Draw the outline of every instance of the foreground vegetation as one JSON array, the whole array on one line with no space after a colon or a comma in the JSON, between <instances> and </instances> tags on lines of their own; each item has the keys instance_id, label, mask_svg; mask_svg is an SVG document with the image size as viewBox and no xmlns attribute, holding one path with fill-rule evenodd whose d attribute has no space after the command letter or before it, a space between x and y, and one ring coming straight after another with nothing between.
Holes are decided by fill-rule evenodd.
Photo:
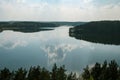
<instances>
[{"instance_id":1,"label":"foreground vegetation","mask_svg":"<svg viewBox=\"0 0 120 80\"><path fill-rule=\"evenodd\" d=\"M113 60L114 61L112 61L109 63L108 64L106 60L103 64L97 63L91 68L90 68L87 66L84 70L83 75L82 73L83 80L120 80L120 68L117 63Z\"/></svg>"},{"instance_id":2,"label":"foreground vegetation","mask_svg":"<svg viewBox=\"0 0 120 80\"><path fill-rule=\"evenodd\" d=\"M117 63L114 60L112 61L109 63L108 64L106 60L103 64L97 63L92 67L90 69L87 65L86 69L85 67L83 72L80 76L82 77L77 77L76 74L71 72L72 73L66 73L66 70L64 66L58 67L57 67L55 63L52 69L52 71L49 71L44 68L40 68L40 66L36 67L31 67L28 71L25 69L21 68L16 71L10 71L9 69L5 68L1 70L0 71L0 80L120 80L120 68Z\"/></svg>"}]
</instances>

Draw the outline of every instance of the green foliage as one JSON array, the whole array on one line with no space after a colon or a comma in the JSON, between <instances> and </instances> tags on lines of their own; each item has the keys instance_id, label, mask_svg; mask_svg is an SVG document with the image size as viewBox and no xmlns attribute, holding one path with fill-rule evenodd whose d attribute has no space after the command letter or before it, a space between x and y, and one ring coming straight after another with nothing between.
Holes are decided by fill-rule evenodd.
<instances>
[{"instance_id":1,"label":"green foliage","mask_svg":"<svg viewBox=\"0 0 120 80\"><path fill-rule=\"evenodd\" d=\"M72 72L68 75L67 80L78 80L76 76L76 73L72 73Z\"/></svg>"},{"instance_id":2,"label":"green foliage","mask_svg":"<svg viewBox=\"0 0 120 80\"><path fill-rule=\"evenodd\" d=\"M97 62L93 68L92 67L91 74L95 80L100 80L101 70L101 65L98 63Z\"/></svg>"},{"instance_id":3,"label":"green foliage","mask_svg":"<svg viewBox=\"0 0 120 80\"><path fill-rule=\"evenodd\" d=\"M45 69L46 68L42 68L39 66L35 67L31 67L28 71L26 69L20 68L16 71L12 71L12 72L8 70L10 69L5 68L2 70L0 70L0 80L78 80L76 76L76 74L70 73L71 74L66 74L66 71L65 66L56 67L58 66L55 64L54 65L51 72Z\"/></svg>"},{"instance_id":4,"label":"green foliage","mask_svg":"<svg viewBox=\"0 0 120 80\"><path fill-rule=\"evenodd\" d=\"M117 63L113 60L114 61L111 61L108 65L106 60L103 64L96 63L93 68L89 69L88 67L84 69L83 76L82 76L84 80L119 80L120 78L120 69Z\"/></svg>"},{"instance_id":5,"label":"green foliage","mask_svg":"<svg viewBox=\"0 0 120 80\"><path fill-rule=\"evenodd\" d=\"M58 65L54 64L51 74L51 80L57 80L57 66Z\"/></svg>"},{"instance_id":6,"label":"green foliage","mask_svg":"<svg viewBox=\"0 0 120 80\"><path fill-rule=\"evenodd\" d=\"M21 68L19 69L15 72L15 75L14 80L26 80L26 77L27 71L24 69Z\"/></svg>"},{"instance_id":7,"label":"green foliage","mask_svg":"<svg viewBox=\"0 0 120 80\"><path fill-rule=\"evenodd\" d=\"M42 70L41 70L40 66L36 67L31 67L28 74L28 80L40 80L41 78L41 74Z\"/></svg>"},{"instance_id":8,"label":"green foliage","mask_svg":"<svg viewBox=\"0 0 120 80\"><path fill-rule=\"evenodd\" d=\"M57 66L58 65L54 64L51 75L51 77L52 75L51 80L66 80L66 76L67 76L65 73L66 71L64 66L57 68Z\"/></svg>"},{"instance_id":9,"label":"green foliage","mask_svg":"<svg viewBox=\"0 0 120 80\"><path fill-rule=\"evenodd\" d=\"M77 73L66 73L66 71L65 66L63 66L57 67L57 66L55 63L52 69L52 71L49 71L44 68L42 68L39 66L35 67L31 67L28 71L22 68L21 68L16 71L12 71L12 73L9 69L5 68L2 70L0 70L0 80L120 80L120 68L117 63L114 60L112 61L109 63L108 64L106 60L103 64L97 63L91 68L90 69L88 65L85 69L84 67L84 71L81 76L83 77L79 79L76 74Z\"/></svg>"},{"instance_id":10,"label":"green foliage","mask_svg":"<svg viewBox=\"0 0 120 80\"><path fill-rule=\"evenodd\" d=\"M0 71L0 80L10 80L11 78L11 71L10 73L9 69L5 68L4 69Z\"/></svg>"},{"instance_id":11,"label":"green foliage","mask_svg":"<svg viewBox=\"0 0 120 80\"><path fill-rule=\"evenodd\" d=\"M82 76L84 79L85 80L89 80L90 79L90 75L89 68L87 65L85 69L84 67L84 71L82 75Z\"/></svg>"}]
</instances>

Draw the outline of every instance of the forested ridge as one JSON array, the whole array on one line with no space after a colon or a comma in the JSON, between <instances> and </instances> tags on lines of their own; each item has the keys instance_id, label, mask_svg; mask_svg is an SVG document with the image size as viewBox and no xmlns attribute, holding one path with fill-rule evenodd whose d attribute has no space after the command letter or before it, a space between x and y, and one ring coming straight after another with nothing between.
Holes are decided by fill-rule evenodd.
<instances>
[{"instance_id":1,"label":"forested ridge","mask_svg":"<svg viewBox=\"0 0 120 80\"><path fill-rule=\"evenodd\" d=\"M98 21L94 22L90 22L83 25L76 26L72 28L70 28L69 34L71 37L75 37L76 39L80 39L88 41L97 43L110 44L120 45L120 21Z\"/></svg>"},{"instance_id":2,"label":"forested ridge","mask_svg":"<svg viewBox=\"0 0 120 80\"><path fill-rule=\"evenodd\" d=\"M52 23L38 22L0 22L0 28L19 28L17 27L22 28L20 27L25 28L23 27L27 28L34 27L32 28L45 27L56 27L56 25Z\"/></svg>"},{"instance_id":3,"label":"forested ridge","mask_svg":"<svg viewBox=\"0 0 120 80\"><path fill-rule=\"evenodd\" d=\"M23 32L27 33L25 32L29 33L27 32L31 33L29 32L35 32L49 30L53 30L54 27L65 26L63 25L74 26L84 24L84 22L41 22L27 21L9 21L7 22L0 22L0 32L4 31L5 30L9 30Z\"/></svg>"},{"instance_id":4,"label":"forested ridge","mask_svg":"<svg viewBox=\"0 0 120 80\"><path fill-rule=\"evenodd\" d=\"M96 34L94 33L99 34L106 34L104 33L108 34L106 33L116 34L120 34L120 21L93 21L95 22L90 22L83 25L80 25L73 27L77 30L81 30L83 34L84 33L91 33L92 35L92 33Z\"/></svg>"},{"instance_id":5,"label":"forested ridge","mask_svg":"<svg viewBox=\"0 0 120 80\"><path fill-rule=\"evenodd\" d=\"M41 22L27 21L9 21L7 22L0 22L0 28L3 27L35 27L33 28L40 27L56 27L65 25L74 26L80 25L86 23L84 22Z\"/></svg>"}]
</instances>

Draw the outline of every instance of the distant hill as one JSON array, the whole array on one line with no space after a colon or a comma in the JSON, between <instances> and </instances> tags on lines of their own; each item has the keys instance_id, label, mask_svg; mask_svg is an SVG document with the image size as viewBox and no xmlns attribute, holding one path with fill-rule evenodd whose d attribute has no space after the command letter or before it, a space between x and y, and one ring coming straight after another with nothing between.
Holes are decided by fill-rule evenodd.
<instances>
[{"instance_id":1,"label":"distant hill","mask_svg":"<svg viewBox=\"0 0 120 80\"><path fill-rule=\"evenodd\" d=\"M57 27L65 25L72 26L80 25L84 23L82 22L40 22L26 21L11 21L7 22L0 22L0 32L4 31L5 30L10 30L22 32L28 32L26 33L35 32L49 30L53 30L54 27ZM52 27L50 29L46 27Z\"/></svg>"},{"instance_id":2,"label":"distant hill","mask_svg":"<svg viewBox=\"0 0 120 80\"><path fill-rule=\"evenodd\" d=\"M71 26L75 26L80 25L86 23L84 22L39 22L25 21L11 21L7 22L0 22L0 27L56 27L66 25Z\"/></svg>"},{"instance_id":3,"label":"distant hill","mask_svg":"<svg viewBox=\"0 0 120 80\"><path fill-rule=\"evenodd\" d=\"M80 29L84 32L85 32L89 33L87 32L92 33L94 32L95 33L96 31L97 35L99 31L99 34L108 33L117 33L115 34L120 33L120 21L97 21L95 22L90 22L83 25L75 26L76 29Z\"/></svg>"},{"instance_id":4,"label":"distant hill","mask_svg":"<svg viewBox=\"0 0 120 80\"><path fill-rule=\"evenodd\" d=\"M11 22L0 22L0 27L56 27L57 25L53 23L41 22L30 22L24 21L26 22L13 21L9 21Z\"/></svg>"},{"instance_id":5,"label":"distant hill","mask_svg":"<svg viewBox=\"0 0 120 80\"><path fill-rule=\"evenodd\" d=\"M43 31L48 30L53 30L51 29L46 29L43 27L56 27L56 25L52 23L38 22L21 22L13 21L15 22L11 21L9 22L0 22L0 32L4 31L5 30L10 30L22 32L28 33L33 32Z\"/></svg>"},{"instance_id":6,"label":"distant hill","mask_svg":"<svg viewBox=\"0 0 120 80\"><path fill-rule=\"evenodd\" d=\"M69 33L71 37L76 37L74 38L84 40L97 43L109 44L113 44L120 45L120 21L97 21L95 22L91 22L81 25L73 27L75 28L70 28L70 29Z\"/></svg>"},{"instance_id":7,"label":"distant hill","mask_svg":"<svg viewBox=\"0 0 120 80\"><path fill-rule=\"evenodd\" d=\"M88 22L51 22L58 26L65 26L63 25L71 26L75 26L82 25Z\"/></svg>"}]
</instances>

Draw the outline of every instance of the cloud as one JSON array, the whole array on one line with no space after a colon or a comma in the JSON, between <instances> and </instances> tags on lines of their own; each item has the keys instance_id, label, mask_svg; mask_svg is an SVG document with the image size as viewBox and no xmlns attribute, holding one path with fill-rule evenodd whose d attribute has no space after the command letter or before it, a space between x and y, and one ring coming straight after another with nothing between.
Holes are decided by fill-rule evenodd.
<instances>
[{"instance_id":1,"label":"cloud","mask_svg":"<svg viewBox=\"0 0 120 80\"><path fill-rule=\"evenodd\" d=\"M53 1L45 0L39 0L41 1L36 0L32 1L34 0L0 0L0 15L1 19L0 20L21 20L44 21L64 21L62 20L71 21L84 21L97 20L114 19L119 19L120 16L119 15L120 11L117 9L120 9L120 1L116 0L105 1L91 0L57 0L59 1L51 0ZM110 6L111 7L107 8L106 8L106 6ZM111 6L109 5L113 5Z\"/></svg>"},{"instance_id":2,"label":"cloud","mask_svg":"<svg viewBox=\"0 0 120 80\"><path fill-rule=\"evenodd\" d=\"M19 3L25 3L27 1L25 0L16 0L18 4Z\"/></svg>"},{"instance_id":3,"label":"cloud","mask_svg":"<svg viewBox=\"0 0 120 80\"><path fill-rule=\"evenodd\" d=\"M68 52L70 52L75 49L77 48L77 46L72 44L60 44L56 45L47 45L44 47L41 48L47 53L48 59L48 64L52 64L58 62L60 62L64 60Z\"/></svg>"},{"instance_id":4,"label":"cloud","mask_svg":"<svg viewBox=\"0 0 120 80\"><path fill-rule=\"evenodd\" d=\"M94 19L98 19L99 20L103 19L112 20L119 20L120 14L119 16L120 13L119 8L120 10L120 6L118 5L106 5L97 9L94 9L94 13L95 15ZM97 13L98 13L98 14L97 15Z\"/></svg>"},{"instance_id":5,"label":"cloud","mask_svg":"<svg viewBox=\"0 0 120 80\"><path fill-rule=\"evenodd\" d=\"M83 0L84 3L90 3L94 0Z\"/></svg>"}]
</instances>

